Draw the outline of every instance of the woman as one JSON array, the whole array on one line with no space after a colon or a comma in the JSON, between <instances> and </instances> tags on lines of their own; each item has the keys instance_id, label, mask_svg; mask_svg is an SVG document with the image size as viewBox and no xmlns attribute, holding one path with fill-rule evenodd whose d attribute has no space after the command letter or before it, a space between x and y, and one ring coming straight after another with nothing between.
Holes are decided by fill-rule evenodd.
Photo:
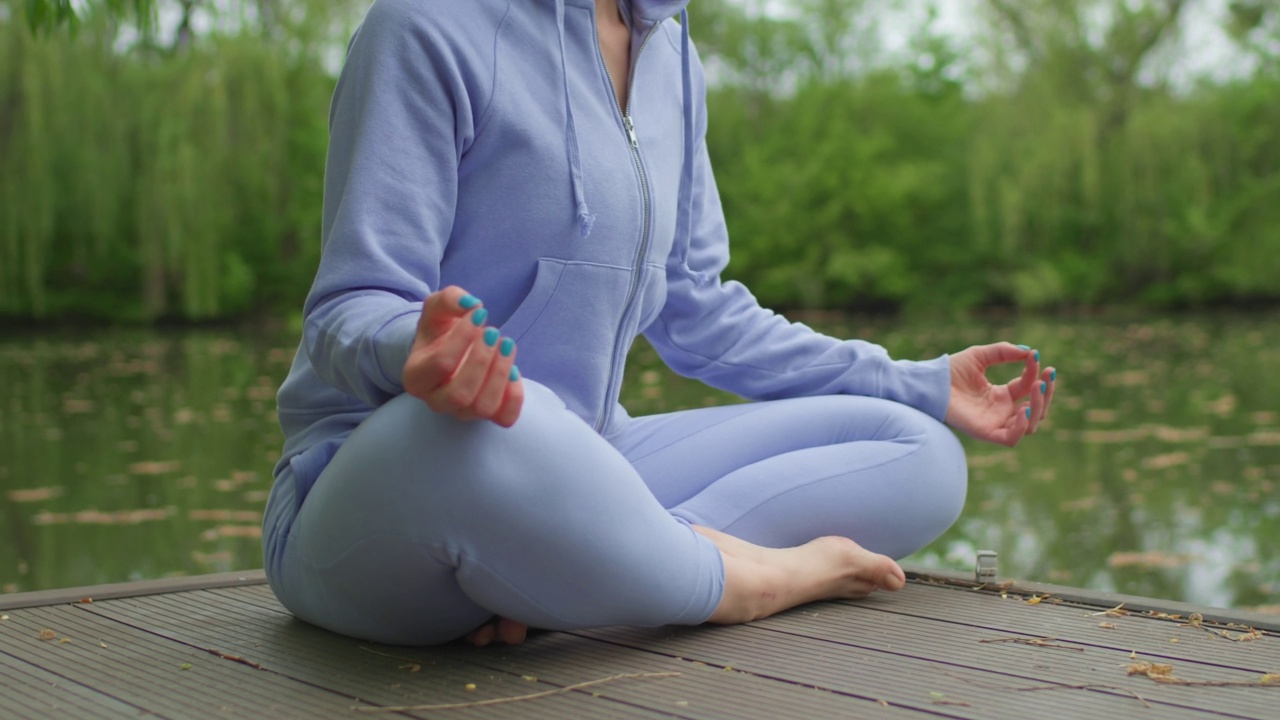
<instances>
[{"instance_id":1,"label":"woman","mask_svg":"<svg viewBox=\"0 0 1280 720\"><path fill-rule=\"evenodd\" d=\"M726 229L705 147L705 81L679 0L376 0L354 39L332 103L321 263L306 305L304 339L278 400L286 441L265 520L266 569L276 595L298 617L341 633L388 643L433 644L468 635L474 644L521 642L528 625L547 628L744 622L802 603L901 588L906 578L894 560L927 545L957 518L967 477L962 449L943 421L981 439L1012 445L1042 421L1053 397L1053 373L1031 349L999 342L924 362L891 361L877 345L826 337L762 309L743 285L719 280L728 259ZM632 419L616 401L627 349L641 332L673 369L757 402ZM1022 375L1006 386L987 383L986 368L1004 362L1023 362Z\"/></svg>"}]
</instances>

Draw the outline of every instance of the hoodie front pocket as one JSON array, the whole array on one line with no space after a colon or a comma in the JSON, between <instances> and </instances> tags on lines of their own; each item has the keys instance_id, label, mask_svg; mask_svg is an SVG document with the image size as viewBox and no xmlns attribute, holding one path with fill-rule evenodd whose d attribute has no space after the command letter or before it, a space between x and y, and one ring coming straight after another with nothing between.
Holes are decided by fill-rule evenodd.
<instances>
[{"instance_id":1,"label":"hoodie front pocket","mask_svg":"<svg viewBox=\"0 0 1280 720\"><path fill-rule=\"evenodd\" d=\"M503 334L515 340L518 348L516 362L524 376L547 386L558 394L570 409L588 422L593 422L604 405L619 325L631 279L631 270L624 267L540 257L534 283L527 296L501 327ZM620 328L625 333L635 328Z\"/></svg>"}]
</instances>

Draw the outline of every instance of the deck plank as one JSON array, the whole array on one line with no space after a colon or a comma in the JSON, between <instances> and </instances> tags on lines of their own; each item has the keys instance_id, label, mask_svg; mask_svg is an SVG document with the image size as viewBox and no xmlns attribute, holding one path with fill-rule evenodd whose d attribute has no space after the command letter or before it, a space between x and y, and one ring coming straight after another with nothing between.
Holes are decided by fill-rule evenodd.
<instances>
[{"instance_id":1,"label":"deck plank","mask_svg":"<svg viewBox=\"0 0 1280 720\"><path fill-rule=\"evenodd\" d=\"M1203 629L1184 625L1185 620L1163 620L1140 614L1111 617L1101 614L1106 608L1069 603L1055 604L1050 599L1033 606L1014 596L1002 599L998 595L912 583L898 593L877 594L851 604L859 607L960 625L1032 635L1051 636L1082 644L1128 651L1144 645L1143 653L1164 662L1187 660L1216 663L1258 673L1280 671L1280 638L1271 632L1253 641L1238 642L1215 636ZM1226 629L1237 637L1243 629L1206 624L1213 629ZM1100 627L1105 621L1115 628Z\"/></svg>"},{"instance_id":2,"label":"deck plank","mask_svg":"<svg viewBox=\"0 0 1280 720\"><path fill-rule=\"evenodd\" d=\"M42 718L59 715L89 719L136 717L144 713L142 709L21 660L5 652L0 652L0 688L4 688L4 716L17 719Z\"/></svg>"},{"instance_id":3,"label":"deck plank","mask_svg":"<svg viewBox=\"0 0 1280 720\"><path fill-rule=\"evenodd\" d=\"M206 591L181 599L164 595L94 604L83 609L184 645L238 656L300 683L325 687L347 696L344 711L355 705L409 705L466 702L521 695L559 687L545 682L524 680L521 673L493 671L447 657L439 648L407 649L364 643L311 627L282 612L267 613ZM569 716L612 718L651 718L669 716L575 692L526 703L483 707L484 718L545 718L555 720ZM477 686L473 692L466 689L468 682ZM416 663L419 672L408 669Z\"/></svg>"},{"instance_id":4,"label":"deck plank","mask_svg":"<svg viewBox=\"0 0 1280 720\"><path fill-rule=\"evenodd\" d=\"M679 673L673 677L620 680L528 701L466 709L465 717L560 720L565 717L712 720L771 720L790 717L985 718L1065 717L1166 718L1274 718L1280 715L1280 687L1185 687L1164 685L1124 672L1131 657L1174 664L1176 675L1192 680L1255 681L1262 672L1280 672L1280 640L1273 632L1250 642L1230 642L1197 628L1143 616L1103 617L1082 592L1072 602L1027 604L1019 598L913 581L903 591L858 601L815 604L746 626L726 628L603 629L570 633L534 633L523 646L477 649L458 644L434 648L392 648L341 637L297 621L252 574L223 575L205 589L193 578L174 591L157 582L82 594L119 598L83 604L38 604L29 597L6 598L10 620L0 623L0 707L5 717L47 717L54 705L70 716L92 718L163 716L363 717L352 706L466 702L518 696L621 674ZM1072 650L982 640L1049 637ZM46 626L71 642L41 641L36 636ZM411 717L441 717L424 710Z\"/></svg>"},{"instance_id":5,"label":"deck plank","mask_svg":"<svg viewBox=\"0 0 1280 720\"><path fill-rule=\"evenodd\" d=\"M349 700L322 688L304 686L238 663L230 662L190 647L169 642L65 605L12 611L10 625L25 635L23 646L31 662L66 679L92 687L146 711L170 717L209 715L296 717L318 716L350 704ZM50 628L70 642L37 640L42 628Z\"/></svg>"}]
</instances>

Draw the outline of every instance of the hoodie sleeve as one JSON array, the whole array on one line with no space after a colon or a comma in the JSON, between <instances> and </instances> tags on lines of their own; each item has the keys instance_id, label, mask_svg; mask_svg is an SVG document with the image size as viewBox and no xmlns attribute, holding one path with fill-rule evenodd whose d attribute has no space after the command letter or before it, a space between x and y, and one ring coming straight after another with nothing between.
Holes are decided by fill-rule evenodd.
<instances>
[{"instance_id":1,"label":"hoodie sleeve","mask_svg":"<svg viewBox=\"0 0 1280 720\"><path fill-rule=\"evenodd\" d=\"M705 144L705 95L699 82L699 113L695 120L695 145L688 244L678 237L667 265L668 294L662 311L644 334L667 364L676 372L753 400L831 394L853 394L890 399L916 408L941 421L946 414L950 390L950 369L948 355L922 362L892 360L882 346L859 340L838 340L786 319L762 307L746 287L735 281L721 282L720 275L729 261L727 228ZM677 252L683 247L688 249L683 258Z\"/></svg>"},{"instance_id":2,"label":"hoodie sleeve","mask_svg":"<svg viewBox=\"0 0 1280 720\"><path fill-rule=\"evenodd\" d=\"M454 220L459 158L472 139L475 116L473 101L487 102L491 78L472 77L465 57L440 28L447 23L432 14L454 9L418 0L377 0L352 40L330 109L330 139L325 178L321 261L304 309L303 345L313 368L326 383L375 407L403 391L402 370L415 335L423 299L439 286L440 265Z\"/></svg>"}]
</instances>

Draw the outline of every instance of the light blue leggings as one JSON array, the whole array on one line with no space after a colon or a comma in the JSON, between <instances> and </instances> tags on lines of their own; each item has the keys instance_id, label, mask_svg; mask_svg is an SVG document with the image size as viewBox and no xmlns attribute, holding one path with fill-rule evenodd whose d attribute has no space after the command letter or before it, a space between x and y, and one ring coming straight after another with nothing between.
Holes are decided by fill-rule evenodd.
<instances>
[{"instance_id":1,"label":"light blue leggings","mask_svg":"<svg viewBox=\"0 0 1280 720\"><path fill-rule=\"evenodd\" d=\"M436 644L460 637L496 614L548 630L617 625L697 624L706 620L722 598L723 570L718 549L689 524L708 526L765 546L793 546L824 535L845 535L873 551L902 558L939 536L958 517L966 492L966 465L961 445L948 429L923 413L894 402L863 397L825 396L700 409L632 419L621 432L605 439L571 413L549 389L528 380L521 418L512 429L438 415L414 397L400 396L376 411L349 437L298 508L287 468L273 489L268 518L296 510L296 516L267 524L268 577L281 602L299 618L340 633L390 644Z\"/></svg>"}]
</instances>

